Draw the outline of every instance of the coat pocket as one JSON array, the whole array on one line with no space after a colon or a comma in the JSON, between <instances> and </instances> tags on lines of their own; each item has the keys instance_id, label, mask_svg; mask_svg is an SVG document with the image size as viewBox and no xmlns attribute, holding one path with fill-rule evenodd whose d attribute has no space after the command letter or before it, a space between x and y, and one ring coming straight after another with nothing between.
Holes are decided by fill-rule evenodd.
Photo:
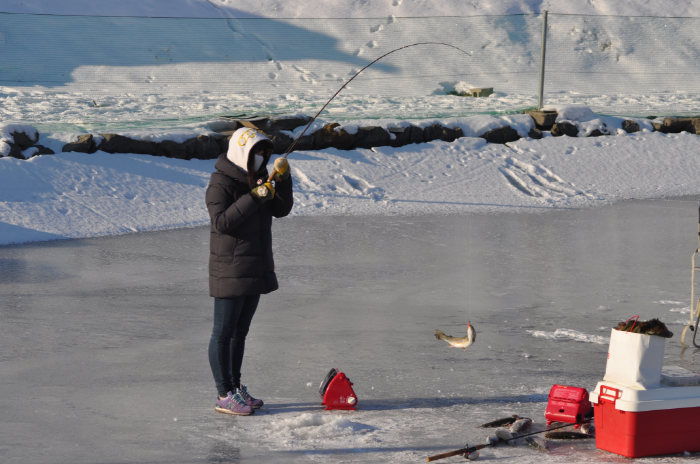
<instances>
[{"instance_id":1,"label":"coat pocket","mask_svg":"<svg viewBox=\"0 0 700 464\"><path fill-rule=\"evenodd\" d=\"M225 256L222 256L222 260L226 266L231 266L235 263L235 258L238 241L235 237L226 236L226 246L222 248L225 250Z\"/></svg>"}]
</instances>

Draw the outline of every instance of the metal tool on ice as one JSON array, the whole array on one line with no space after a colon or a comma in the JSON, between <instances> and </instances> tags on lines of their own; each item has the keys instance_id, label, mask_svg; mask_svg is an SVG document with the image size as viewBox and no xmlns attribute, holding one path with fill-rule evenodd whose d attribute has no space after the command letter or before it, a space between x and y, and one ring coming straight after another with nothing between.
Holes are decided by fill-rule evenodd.
<instances>
[{"instance_id":1,"label":"metal tool on ice","mask_svg":"<svg viewBox=\"0 0 700 464\"><path fill-rule=\"evenodd\" d=\"M693 254L691 260L691 289L690 312L690 324L683 329L680 340L683 347L686 347L685 338L688 329L693 332L692 345L696 348L700 348L700 344L696 343L696 339L698 332L698 326L700 322L700 298L696 303L695 299L694 288L695 290L694 278L696 271L700 270L700 267L696 267L695 262L695 258L698 253L700 253L700 207L699 210L698 237L698 247ZM693 309L693 304L696 307Z\"/></svg>"}]
</instances>

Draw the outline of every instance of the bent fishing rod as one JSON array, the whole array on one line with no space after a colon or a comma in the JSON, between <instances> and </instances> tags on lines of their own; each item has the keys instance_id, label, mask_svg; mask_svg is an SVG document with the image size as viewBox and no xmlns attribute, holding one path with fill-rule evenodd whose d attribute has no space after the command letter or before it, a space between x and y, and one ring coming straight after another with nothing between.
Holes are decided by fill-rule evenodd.
<instances>
[{"instance_id":1,"label":"bent fishing rod","mask_svg":"<svg viewBox=\"0 0 700 464\"><path fill-rule=\"evenodd\" d=\"M361 69L356 73L345 83L337 91L310 120L304 129L284 153L283 158L286 158L300 139L316 119L343 89L360 74L375 63L387 56L398 51L408 48L421 45L441 45L453 48L471 57L471 54L458 47L446 43L434 42L422 42L408 45L392 50L379 57ZM277 172L274 168L268 179L268 183L272 181Z\"/></svg>"},{"instance_id":2,"label":"bent fishing rod","mask_svg":"<svg viewBox=\"0 0 700 464\"><path fill-rule=\"evenodd\" d=\"M518 439L551 431L571 426L572 425L580 425L590 421L590 419L572 424L569 423L559 426L539 431L517 436L510 439L503 440L499 440L499 442L486 444L477 445L470 447L467 445L463 448L441 454L430 456L426 458L427 462L430 462L455 456L464 455L490 446L494 446L499 443Z\"/></svg>"}]
</instances>

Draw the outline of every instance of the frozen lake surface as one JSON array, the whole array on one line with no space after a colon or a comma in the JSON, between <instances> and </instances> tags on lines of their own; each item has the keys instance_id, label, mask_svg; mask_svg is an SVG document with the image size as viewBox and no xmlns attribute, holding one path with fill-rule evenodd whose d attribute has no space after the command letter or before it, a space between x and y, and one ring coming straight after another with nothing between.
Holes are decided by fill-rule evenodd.
<instances>
[{"instance_id":1,"label":"frozen lake surface","mask_svg":"<svg viewBox=\"0 0 700 464\"><path fill-rule=\"evenodd\" d=\"M7 463L423 462L426 456L482 442L489 431L474 426L513 414L530 417L543 428L547 394L554 383L593 388L604 372L610 327L634 315L662 318L676 334L666 345L666 363L698 370L694 351L682 352L678 337L689 299L690 256L696 247L698 197L669 200L629 201L597 208L553 210L539 214L506 213L428 216L296 217L274 222L275 252L281 289L263 298L249 335L242 380L267 404L252 417L231 417L214 413L215 388L206 356L214 305L207 288L208 227L0 247L0 412L0 461ZM593 441L551 442L552 453L544 456L526 446L483 449L481 460L524 463L555 462L624 462L630 461L595 449ZM317 390L328 369L337 366L350 377L359 398L358 412L323 412ZM477 330L477 342L464 353L434 338L434 329L462 337L470 320ZM689 458L672 455L652 462L674 462ZM460 457L441 462L464 462Z\"/></svg>"}]
</instances>

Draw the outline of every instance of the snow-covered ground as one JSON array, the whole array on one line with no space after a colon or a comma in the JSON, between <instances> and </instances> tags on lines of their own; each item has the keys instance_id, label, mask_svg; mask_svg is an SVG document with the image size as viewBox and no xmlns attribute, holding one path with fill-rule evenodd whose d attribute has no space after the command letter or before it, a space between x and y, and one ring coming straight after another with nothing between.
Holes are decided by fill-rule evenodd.
<instances>
[{"instance_id":1,"label":"snow-covered ground","mask_svg":"<svg viewBox=\"0 0 700 464\"><path fill-rule=\"evenodd\" d=\"M667 135L645 132L627 136L620 128L621 119L600 114L648 115L693 113L700 101L687 74L674 75L674 70L700 73L700 42L694 17L699 2L614 2L463 1L369 0L348 2L264 0L253 2L151 0L146 2L66 1L0 1L0 9L8 18L0 40L4 45L0 110L4 122L31 124L41 132L40 142L60 154L22 161L0 158L0 243L57 238L71 238L200 225L208 221L202 198L214 162L173 160L132 155L61 154L61 147L81 133L116 132L148 140L183 139L215 130L215 115L301 113L311 115L360 67L397 46L419 41L456 43L472 56L441 45L416 46L387 57L353 81L315 124L339 120L350 131L362 124L390 126L442 122L475 137L505 121L525 136L531 124L527 116L505 113L536 105L542 8L550 11L546 105L561 109L585 102L590 108L574 118L584 136L605 123L614 137L526 140L496 147L470 136L451 144L438 142L399 148L295 153L290 157L296 181L294 214L405 214L585 207L627 198L648 198L699 193L700 185L695 178L697 139L693 134ZM495 93L487 98L466 98L446 94L460 82L465 86L495 86ZM649 120L637 119L643 129L651 129ZM599 76L610 77L601 88Z\"/></svg>"},{"instance_id":2,"label":"snow-covered ground","mask_svg":"<svg viewBox=\"0 0 700 464\"><path fill-rule=\"evenodd\" d=\"M700 101L696 77L700 72L700 45L696 1L676 2L673 8L666 2L538 2L530 1L478 2L370 1L342 2L278 2L272 0L231 4L214 0L179 2L48 2L0 2L4 26L0 40L4 45L0 61L0 113L4 119L37 124L40 130L109 130L143 126L159 128L170 125L197 122L216 115L303 112L311 115L354 73L378 57L394 49L416 42L442 42L461 48L471 56L441 45L423 45L393 53L361 74L328 109L330 117L347 119L396 117L408 119L519 111L537 105L541 32L540 9L549 7L545 102L556 104L585 104L598 113L634 116L696 114ZM458 82L495 89L489 98L466 98L447 95ZM64 16L14 14L18 12L52 13ZM100 14L113 16L65 16L69 14Z\"/></svg>"},{"instance_id":3,"label":"snow-covered ground","mask_svg":"<svg viewBox=\"0 0 700 464\"><path fill-rule=\"evenodd\" d=\"M537 211L549 208L577 208L609 203L618 199L653 198L700 193L700 184L694 175L700 164L694 155L700 147L700 139L691 134L664 134L652 131L649 120L637 120L643 131L629 135L621 129L622 118L597 116L585 108L559 106L560 118L574 121L584 135L604 124L612 135L598 138L545 136L541 141L525 138L505 146L488 144L477 135L507 123L525 137L533 124L529 115L515 115L498 118L487 116L410 122L424 127L437 122L462 129L466 136L452 143L438 141L398 148L383 147L347 151L331 150L291 153L290 159L295 182L295 215L342 214L407 214L519 210ZM141 155L61 153L61 147L74 136L73 132L43 134L38 142L55 150L58 155L40 156L24 161L6 157L0 159L0 221L0 244L59 238L73 238L202 225L209 219L202 199L215 161L186 161ZM180 140L207 130L205 124L186 131L125 131L126 135L156 141L165 139ZM370 122L387 127L404 126L410 123L402 120L360 121L344 123L349 133ZM310 128L310 132L327 123L320 119Z\"/></svg>"},{"instance_id":4,"label":"snow-covered ground","mask_svg":"<svg viewBox=\"0 0 700 464\"><path fill-rule=\"evenodd\" d=\"M106 0L66 0L60 3L50 0L1 0L0 11L10 12L67 15L96 15L162 17L201 17L205 18L222 17L245 18L267 17L272 18L375 18L391 15L407 17L524 14L538 13L546 9L553 13L564 14L648 16L685 17L697 17L700 5L699 0L674 0L662 3L650 0L637 0L622 2L615 0L580 1L576 0L443 0L439 2L420 0L350 0L342 3L331 0L299 0L292 2L277 0L124 0L117 2Z\"/></svg>"},{"instance_id":5,"label":"snow-covered ground","mask_svg":"<svg viewBox=\"0 0 700 464\"><path fill-rule=\"evenodd\" d=\"M294 178L295 215L323 215L402 214L525 211L535 212L555 208L578 208L606 204L623 199L659 198L700 193L700 183L695 175L700 169L700 138L692 134L665 134L644 130L638 133L593 138L547 137L541 140L524 139L506 146L489 144L479 137L464 137L452 143L438 141L399 148L386 147L348 151L329 150L292 153L289 158ZM0 243L95 236L203 225L209 220L203 199L209 176L214 169L214 161L168 159L143 155L111 154L99 152L94 154L68 153L36 157L23 161L8 157L0 159Z\"/></svg>"}]
</instances>

